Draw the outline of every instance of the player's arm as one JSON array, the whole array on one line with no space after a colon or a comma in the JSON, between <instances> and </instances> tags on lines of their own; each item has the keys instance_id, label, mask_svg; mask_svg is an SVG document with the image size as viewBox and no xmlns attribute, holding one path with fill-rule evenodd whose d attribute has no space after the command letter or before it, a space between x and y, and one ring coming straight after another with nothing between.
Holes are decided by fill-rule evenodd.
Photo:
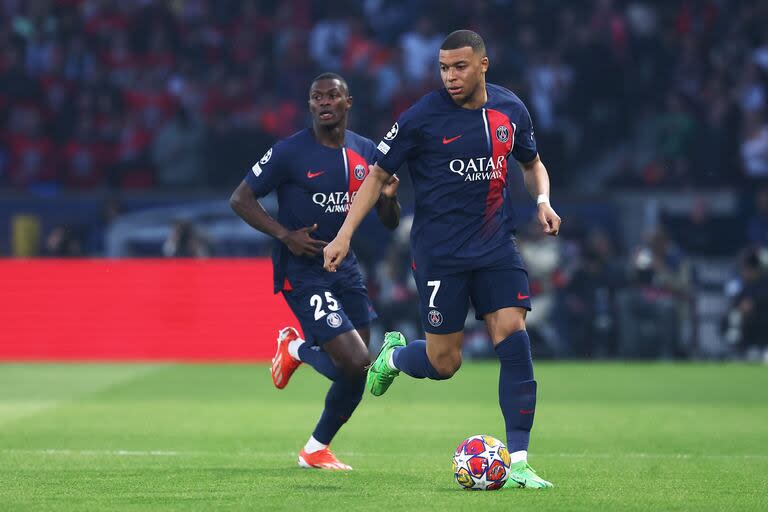
<instances>
[{"instance_id":1,"label":"player's arm","mask_svg":"<svg viewBox=\"0 0 768 512\"><path fill-rule=\"evenodd\" d=\"M271 216L263 207L248 184L244 179L232 194L229 203L232 210L250 226L277 239L286 245L293 254L299 256L314 256L320 253L326 244L324 241L313 239L309 235L317 229L317 224L293 231L286 228Z\"/></svg>"},{"instance_id":2,"label":"player's arm","mask_svg":"<svg viewBox=\"0 0 768 512\"><path fill-rule=\"evenodd\" d=\"M324 269L333 273L349 252L349 248L352 236L365 217L379 200L382 190L390 179L392 175L375 164L370 167L370 171L357 193L345 220L336 236L324 249Z\"/></svg>"},{"instance_id":3,"label":"player's arm","mask_svg":"<svg viewBox=\"0 0 768 512\"><path fill-rule=\"evenodd\" d=\"M401 209L400 205L397 199L397 189L399 185L399 179L396 175L392 175L389 180L382 189L379 199L376 204L377 212L379 218L383 225L392 231L397 228L399 224Z\"/></svg>"},{"instance_id":4,"label":"player's arm","mask_svg":"<svg viewBox=\"0 0 768 512\"><path fill-rule=\"evenodd\" d=\"M552 208L549 201L550 187L550 182L546 168L537 153L535 158L527 163L518 162L523 172L525 185L530 195L537 200L538 213L537 217L545 233L553 236L557 236L560 228L561 220L557 214Z\"/></svg>"}]
</instances>

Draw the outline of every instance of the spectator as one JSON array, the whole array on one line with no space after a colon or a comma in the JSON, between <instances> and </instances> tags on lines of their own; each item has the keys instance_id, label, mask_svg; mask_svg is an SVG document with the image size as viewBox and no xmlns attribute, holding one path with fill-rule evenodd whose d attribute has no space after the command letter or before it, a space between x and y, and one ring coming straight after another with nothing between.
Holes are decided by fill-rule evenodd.
<instances>
[{"instance_id":1,"label":"spectator","mask_svg":"<svg viewBox=\"0 0 768 512\"><path fill-rule=\"evenodd\" d=\"M714 216L709 203L705 198L699 198L693 202L689 212L684 216L664 215L664 225L671 235L687 253L703 256L728 256L733 254L733 248L741 246L744 242L743 233L731 228L739 220L735 218Z\"/></svg>"},{"instance_id":2,"label":"spectator","mask_svg":"<svg viewBox=\"0 0 768 512\"><path fill-rule=\"evenodd\" d=\"M755 215L749 220L748 227L748 239L749 243L755 246L768 249L768 187L765 187L757 192L755 203L756 209Z\"/></svg>"},{"instance_id":3,"label":"spectator","mask_svg":"<svg viewBox=\"0 0 768 512\"><path fill-rule=\"evenodd\" d=\"M735 296L725 322L725 338L738 352L751 359L759 359L768 363L768 317L765 313L768 309L768 256L765 249L749 248L742 254L740 270L740 290Z\"/></svg>"},{"instance_id":4,"label":"spectator","mask_svg":"<svg viewBox=\"0 0 768 512\"><path fill-rule=\"evenodd\" d=\"M153 140L180 103L212 131L219 116L232 117L237 129L218 133L239 138L244 130L258 129L274 138L285 137L303 125L301 105L306 91L299 85L321 71L345 69L354 90L370 92L357 96L356 129L375 140L382 135L381 128L428 89L439 84L433 62L444 33L464 24L487 35L492 81L510 87L528 102L554 169L582 161L584 148L590 148L590 162L615 157L623 176L613 180L605 173L591 174L587 184L566 172L560 182L567 187L596 186L603 179L634 186L715 186L731 183L736 166L745 176L765 180L768 175L768 134L761 116L767 106L766 78L768 43L760 29L768 23L768 8L755 0L736 3L726 11L710 0L695 8L690 1L624 2L600 0L578 9L565 2L556 2L558 16L551 16L551 6L529 0L482 2L471 8L465 2L393 1L370 0L318 6L305 0L296 2L254 1L126 2L113 1L1 2L0 7L0 97L0 135L0 163L9 175L18 163L9 161L24 150L25 179L4 179L4 186L29 186L61 180L65 187L82 187L83 183L31 168L36 155L45 158L82 143L82 118L91 118L100 144L117 146L116 157L104 159L94 167L95 175L109 174L112 187L152 187L152 161L138 158L142 139ZM37 136L20 144L15 109L38 109ZM654 129L647 145L638 144L650 124ZM220 172L213 163L207 163L207 175Z\"/></svg>"},{"instance_id":5,"label":"spectator","mask_svg":"<svg viewBox=\"0 0 768 512\"><path fill-rule=\"evenodd\" d=\"M421 331L421 326L418 308L414 306L417 296L417 291L411 273L411 260L409 240L409 234L413 219L411 215L402 218L389 247L386 257L375 266L373 286L370 287L374 297L376 309L381 321L381 327L387 331L392 330L419 335Z\"/></svg>"},{"instance_id":6,"label":"spectator","mask_svg":"<svg viewBox=\"0 0 768 512\"><path fill-rule=\"evenodd\" d=\"M616 291L623 283L623 271L617 263L612 242L605 232L597 230L590 234L580 259L580 263L576 268L563 292L563 299L571 355L578 357L610 357L616 354L616 339L617 327L616 323L615 298Z\"/></svg>"},{"instance_id":7,"label":"spectator","mask_svg":"<svg viewBox=\"0 0 768 512\"><path fill-rule=\"evenodd\" d=\"M61 258L79 257L83 256L82 242L80 232L71 226L65 225L57 225L49 234L46 238L45 245L45 254L50 257Z\"/></svg>"},{"instance_id":8,"label":"spectator","mask_svg":"<svg viewBox=\"0 0 768 512\"><path fill-rule=\"evenodd\" d=\"M672 240L664 230L660 228L649 236L646 246L640 249L635 260L637 272L636 276L640 282L644 282L660 293L665 295L682 297L686 295L689 289L690 279L690 264L676 242Z\"/></svg>"},{"instance_id":9,"label":"spectator","mask_svg":"<svg viewBox=\"0 0 768 512\"><path fill-rule=\"evenodd\" d=\"M16 187L25 188L45 183L54 183L58 178L54 155L55 148L52 140L46 137L38 109L28 108L14 108L11 113L10 132L8 137L9 155L9 182Z\"/></svg>"},{"instance_id":10,"label":"spectator","mask_svg":"<svg viewBox=\"0 0 768 512\"><path fill-rule=\"evenodd\" d=\"M620 336L618 354L623 357L675 357L683 355L690 350L683 337L687 320L690 316L689 297L691 278L690 263L663 230L659 229L650 235L647 242L636 250L632 259L629 280L630 287L622 291L617 298Z\"/></svg>"},{"instance_id":11,"label":"spectator","mask_svg":"<svg viewBox=\"0 0 768 512\"><path fill-rule=\"evenodd\" d=\"M768 179L768 126L764 121L762 116L758 114L752 114L747 119L745 123L745 135L744 140L741 146L741 153L745 170L748 177L758 179L764 180Z\"/></svg>"},{"instance_id":12,"label":"spectator","mask_svg":"<svg viewBox=\"0 0 768 512\"><path fill-rule=\"evenodd\" d=\"M158 183L163 186L174 187L180 187L201 186L205 184L204 151L204 127L191 117L185 108L179 108L174 118L161 129L154 140L152 150L153 160L156 167Z\"/></svg>"},{"instance_id":13,"label":"spectator","mask_svg":"<svg viewBox=\"0 0 768 512\"><path fill-rule=\"evenodd\" d=\"M205 238L190 222L180 221L175 223L169 236L163 244L162 248L162 252L165 257L174 258L206 258L212 256L212 250L209 243Z\"/></svg>"},{"instance_id":14,"label":"spectator","mask_svg":"<svg viewBox=\"0 0 768 512\"><path fill-rule=\"evenodd\" d=\"M139 121L139 114L134 112L127 112L118 122L118 135L116 146L115 164L110 170L109 183L112 187L129 188L142 187L146 188L152 185L154 181L150 153L150 147L152 140L152 133Z\"/></svg>"},{"instance_id":15,"label":"spectator","mask_svg":"<svg viewBox=\"0 0 768 512\"><path fill-rule=\"evenodd\" d=\"M343 19L344 14L342 6L332 7L328 17L316 23L310 34L308 48L314 63L319 67L332 71L340 71L350 30L348 22Z\"/></svg>"},{"instance_id":16,"label":"spectator","mask_svg":"<svg viewBox=\"0 0 768 512\"><path fill-rule=\"evenodd\" d=\"M403 55L408 56L403 60L405 80L412 87L418 89L426 88L437 83L438 71L434 63L435 57L439 52L440 46L444 38L444 34L436 33L431 16L423 16L417 21L414 29L405 33L401 40L400 45Z\"/></svg>"},{"instance_id":17,"label":"spectator","mask_svg":"<svg viewBox=\"0 0 768 512\"><path fill-rule=\"evenodd\" d=\"M85 188L99 186L103 186L105 177L103 171L108 158L108 150L106 146L98 142L93 119L88 116L79 118L75 136L64 148L62 156L66 174L65 180L68 185L79 188Z\"/></svg>"}]
</instances>

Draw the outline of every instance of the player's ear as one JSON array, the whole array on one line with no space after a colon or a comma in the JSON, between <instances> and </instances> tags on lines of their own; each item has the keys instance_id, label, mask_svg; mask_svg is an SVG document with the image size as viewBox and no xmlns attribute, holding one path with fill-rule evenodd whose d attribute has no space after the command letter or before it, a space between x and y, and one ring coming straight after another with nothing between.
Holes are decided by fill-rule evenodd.
<instances>
[{"instance_id":1,"label":"player's ear","mask_svg":"<svg viewBox=\"0 0 768 512\"><path fill-rule=\"evenodd\" d=\"M351 96L347 96L346 100L347 106L347 110L351 109L353 104L353 97Z\"/></svg>"},{"instance_id":2,"label":"player's ear","mask_svg":"<svg viewBox=\"0 0 768 512\"><path fill-rule=\"evenodd\" d=\"M487 71L489 67L489 58L486 56L485 56L481 58L481 68L483 72L487 72Z\"/></svg>"}]
</instances>

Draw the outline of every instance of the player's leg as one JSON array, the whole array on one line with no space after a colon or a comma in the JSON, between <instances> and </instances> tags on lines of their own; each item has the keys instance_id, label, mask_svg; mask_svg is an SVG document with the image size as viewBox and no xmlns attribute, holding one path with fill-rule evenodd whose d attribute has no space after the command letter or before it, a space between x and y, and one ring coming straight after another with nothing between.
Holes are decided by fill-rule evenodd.
<instances>
[{"instance_id":1,"label":"player's leg","mask_svg":"<svg viewBox=\"0 0 768 512\"><path fill-rule=\"evenodd\" d=\"M426 333L426 340L416 340L394 350L392 356L393 367L415 378L428 378L434 380L444 380L453 376L461 366L461 350L463 343L464 332L462 330L453 333L445 334Z\"/></svg>"},{"instance_id":2,"label":"player's leg","mask_svg":"<svg viewBox=\"0 0 768 512\"><path fill-rule=\"evenodd\" d=\"M295 370L302 364L297 352L298 346L304 342L297 330L292 327L285 327L278 332L276 352L272 359L270 368L273 384L279 389L283 389L288 383Z\"/></svg>"},{"instance_id":3,"label":"player's leg","mask_svg":"<svg viewBox=\"0 0 768 512\"><path fill-rule=\"evenodd\" d=\"M356 378L365 373L370 360L367 346L357 330L354 329L340 334L322 345L323 351L326 352L335 366L340 369L343 375L349 378Z\"/></svg>"},{"instance_id":4,"label":"player's leg","mask_svg":"<svg viewBox=\"0 0 768 512\"><path fill-rule=\"evenodd\" d=\"M365 327L363 328L357 328L357 331L366 347L370 347L370 329L369 327Z\"/></svg>"},{"instance_id":5,"label":"player's leg","mask_svg":"<svg viewBox=\"0 0 768 512\"><path fill-rule=\"evenodd\" d=\"M299 464L305 467L316 467L338 469L352 469L334 457L328 447L337 433L351 416L361 400L364 388L366 368L370 360L367 346L370 336L369 323L377 317L360 278L351 283L337 282L331 289L313 295L321 295L325 300L325 308L318 309L317 298L313 301L316 307L312 314L314 318L327 310L335 312L339 318L328 315L323 323L316 323L304 329L312 329L313 334L322 346L322 352L328 356L340 373L331 386L326 396L325 407L312 435L299 456Z\"/></svg>"},{"instance_id":6,"label":"player's leg","mask_svg":"<svg viewBox=\"0 0 768 512\"><path fill-rule=\"evenodd\" d=\"M279 389L285 388L294 372L302 363L306 363L334 382L340 376L340 370L333 362L329 355L314 344L305 341L294 327L285 327L279 331L277 341L277 349L271 365L271 374L274 385Z\"/></svg>"},{"instance_id":7,"label":"player's leg","mask_svg":"<svg viewBox=\"0 0 768 512\"><path fill-rule=\"evenodd\" d=\"M420 296L420 307L423 325L427 335L425 340L417 340L407 343L403 335L398 332L387 333L379 354L368 371L367 388L376 396L383 394L401 371L415 378L428 378L434 380L442 380L450 378L461 366L461 349L463 342L463 327L469 305L469 275L464 273L436 276L416 271L415 275Z\"/></svg>"},{"instance_id":8,"label":"player's leg","mask_svg":"<svg viewBox=\"0 0 768 512\"><path fill-rule=\"evenodd\" d=\"M297 288L288 292L283 292L284 299L302 326L308 340L302 339L298 331L292 327L283 328L279 333L277 352L272 361L272 376L275 386L281 389L287 385L291 376L301 363L307 363L320 373L333 381L337 380L340 376L340 369L334 363L329 354L320 348L313 336L313 332L319 329L324 330L328 312L323 309L323 301L327 302L323 289L315 288L304 289Z\"/></svg>"},{"instance_id":9,"label":"player's leg","mask_svg":"<svg viewBox=\"0 0 768 512\"><path fill-rule=\"evenodd\" d=\"M508 447L512 463L510 479L520 487L533 488L545 488L552 487L551 483L539 477L527 461L529 442L535 414L537 385L534 376L529 337L525 327L525 319L526 309L518 307L501 309L485 315L487 327L500 363L499 390L499 402L505 421Z\"/></svg>"},{"instance_id":10,"label":"player's leg","mask_svg":"<svg viewBox=\"0 0 768 512\"><path fill-rule=\"evenodd\" d=\"M501 268L476 271L472 284L472 298L478 316L484 319L500 363L499 390L499 402L505 421L508 448L512 461L511 478L520 486L534 488L552 487L551 483L540 478L527 463L527 454L536 405L536 392L537 384L534 377L529 338L525 326L525 316L530 307L530 302L527 275L524 270L516 268Z\"/></svg>"},{"instance_id":11,"label":"player's leg","mask_svg":"<svg viewBox=\"0 0 768 512\"><path fill-rule=\"evenodd\" d=\"M315 467L327 469L351 469L351 467L339 461L330 451L329 446L334 437L351 416L361 400L364 388L366 367L369 361L367 348L357 331L353 329L342 333L323 344L323 348L340 370L340 375L332 384L326 395L324 410L310 438L299 455L299 464L304 467Z\"/></svg>"}]
</instances>

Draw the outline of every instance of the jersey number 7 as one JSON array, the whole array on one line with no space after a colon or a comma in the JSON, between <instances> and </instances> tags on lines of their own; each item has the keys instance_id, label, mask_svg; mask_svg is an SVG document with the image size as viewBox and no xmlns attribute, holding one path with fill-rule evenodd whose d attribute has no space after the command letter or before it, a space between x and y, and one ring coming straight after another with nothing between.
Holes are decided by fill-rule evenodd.
<instances>
[{"instance_id":1,"label":"jersey number 7","mask_svg":"<svg viewBox=\"0 0 768 512\"><path fill-rule=\"evenodd\" d=\"M435 308L436 306L434 302L439 289L441 284L441 280L436 280L432 281L428 281L427 284L428 287L434 287L431 293L429 303L429 308Z\"/></svg>"}]
</instances>

